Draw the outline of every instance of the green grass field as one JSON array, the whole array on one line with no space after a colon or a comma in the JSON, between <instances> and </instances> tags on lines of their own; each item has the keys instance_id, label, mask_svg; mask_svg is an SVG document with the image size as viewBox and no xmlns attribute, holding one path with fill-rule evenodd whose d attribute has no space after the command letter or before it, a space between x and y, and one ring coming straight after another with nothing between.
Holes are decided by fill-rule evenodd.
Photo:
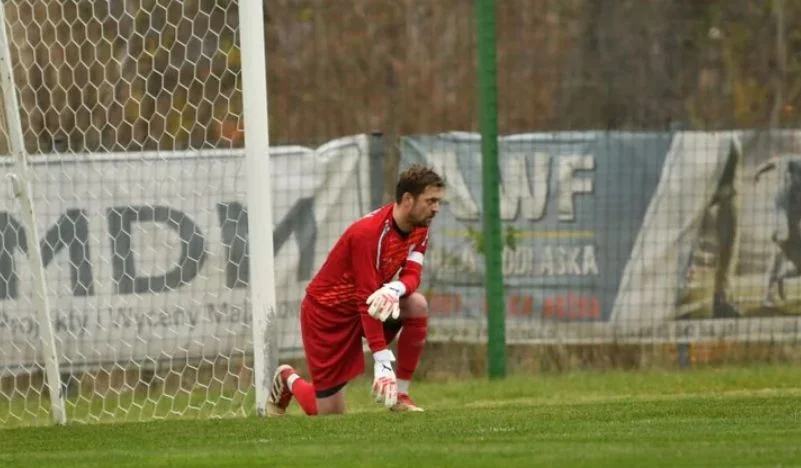
<instances>
[{"instance_id":1,"label":"green grass field","mask_svg":"<svg viewBox=\"0 0 801 468\"><path fill-rule=\"evenodd\" d=\"M414 384L414 397L429 410L421 414L398 414L386 412L368 400L366 380L352 383L348 394L351 413L345 416L309 418L301 415L294 404L290 416L267 419L181 420L143 423L70 425L66 427L40 427L0 430L0 467L32 466L79 467L196 466L376 466L380 467L443 466L465 467L478 466L593 466L801 466L801 371L792 365L759 367L710 370L613 372L514 377L502 382L474 381Z\"/></svg>"}]
</instances>

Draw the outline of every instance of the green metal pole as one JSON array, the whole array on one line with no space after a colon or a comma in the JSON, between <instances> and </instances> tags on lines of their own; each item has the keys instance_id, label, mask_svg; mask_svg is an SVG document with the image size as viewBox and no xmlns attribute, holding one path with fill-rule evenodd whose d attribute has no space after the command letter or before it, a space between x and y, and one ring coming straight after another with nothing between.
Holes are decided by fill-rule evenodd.
<instances>
[{"instance_id":1,"label":"green metal pole","mask_svg":"<svg viewBox=\"0 0 801 468\"><path fill-rule=\"evenodd\" d=\"M502 273L502 241L500 216L497 105L496 31L495 18L495 0L475 0L475 14L477 21L478 67L479 98L482 162L483 235L484 239L486 304L488 308L488 372L490 378L503 378L506 374L504 284Z\"/></svg>"}]
</instances>

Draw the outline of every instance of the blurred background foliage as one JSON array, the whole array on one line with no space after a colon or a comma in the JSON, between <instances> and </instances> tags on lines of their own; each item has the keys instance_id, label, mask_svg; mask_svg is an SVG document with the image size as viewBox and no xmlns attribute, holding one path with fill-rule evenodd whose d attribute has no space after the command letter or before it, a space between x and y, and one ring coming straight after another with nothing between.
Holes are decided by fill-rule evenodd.
<instances>
[{"instance_id":1,"label":"blurred background foliage","mask_svg":"<svg viewBox=\"0 0 801 468\"><path fill-rule=\"evenodd\" d=\"M500 133L586 129L660 130L667 128L708 129L788 127L798 125L801 96L801 2L777 0L505 0L497 4ZM236 1L215 0L11 0L6 3L26 144L31 152L70 151L107 151L235 147L243 145ZM475 32L472 0L269 0L265 2L271 137L274 143L314 144L344 135L379 130L390 136L458 130L477 131Z\"/></svg>"}]
</instances>

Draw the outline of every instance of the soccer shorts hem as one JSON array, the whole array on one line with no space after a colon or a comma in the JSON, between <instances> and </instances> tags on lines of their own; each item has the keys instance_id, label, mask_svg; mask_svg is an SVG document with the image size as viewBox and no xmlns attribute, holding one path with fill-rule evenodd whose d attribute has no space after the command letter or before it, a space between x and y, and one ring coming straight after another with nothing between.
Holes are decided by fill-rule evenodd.
<instances>
[{"instance_id":1,"label":"soccer shorts hem","mask_svg":"<svg viewBox=\"0 0 801 468\"><path fill-rule=\"evenodd\" d=\"M319 390L315 389L315 394L316 398L326 398L332 396L337 393L347 385L347 382L328 388Z\"/></svg>"}]
</instances>

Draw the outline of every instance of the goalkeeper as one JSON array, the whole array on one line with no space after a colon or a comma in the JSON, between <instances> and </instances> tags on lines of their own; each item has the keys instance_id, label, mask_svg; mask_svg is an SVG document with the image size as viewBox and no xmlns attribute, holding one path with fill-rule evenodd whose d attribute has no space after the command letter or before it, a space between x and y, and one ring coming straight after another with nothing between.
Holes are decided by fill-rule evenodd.
<instances>
[{"instance_id":1,"label":"goalkeeper","mask_svg":"<svg viewBox=\"0 0 801 468\"><path fill-rule=\"evenodd\" d=\"M311 381L304 380L288 365L281 365L276 372L268 400L268 415L284 415L293 395L307 415L345 413L344 388L347 382L362 374L365 367L362 338L366 339L374 360L373 397L392 411L422 411L409 396L410 381L419 362L427 334L427 302L422 294L415 292L420 283L423 262L428 240L428 227L438 212L445 188L444 180L434 171L422 165L414 165L400 174L396 189L395 201L367 215L350 225L334 246L320 270L308 285L300 313L301 334ZM396 358L388 345L400 331Z\"/></svg>"}]
</instances>

